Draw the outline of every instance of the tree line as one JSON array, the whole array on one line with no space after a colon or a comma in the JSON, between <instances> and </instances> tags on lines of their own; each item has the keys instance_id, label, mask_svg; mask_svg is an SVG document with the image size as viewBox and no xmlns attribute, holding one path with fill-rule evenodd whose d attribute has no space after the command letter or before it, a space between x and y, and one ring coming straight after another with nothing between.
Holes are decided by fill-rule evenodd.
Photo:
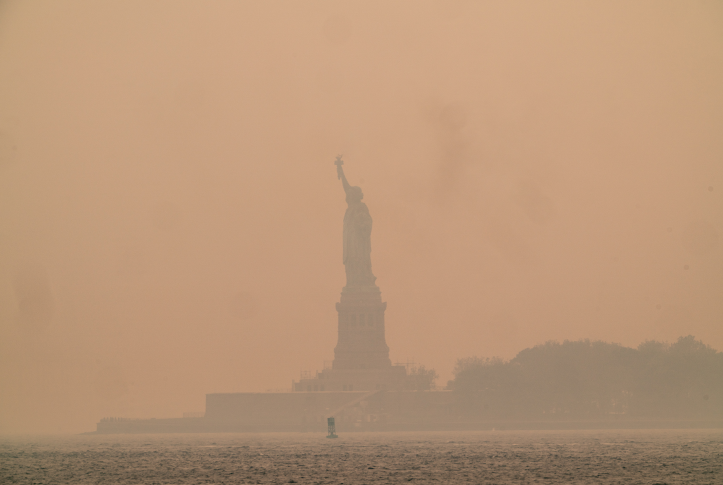
<instances>
[{"instance_id":1,"label":"tree line","mask_svg":"<svg viewBox=\"0 0 723 485\"><path fill-rule=\"evenodd\" d=\"M635 348L599 341L582 340L547 343L523 350L511 360L475 357L460 359L455 366L453 379L446 386L455 392L460 414L486 418L581 418L605 415L625 415L630 417L688 419L723 418L723 354L688 335L671 344L649 340Z\"/></svg>"}]
</instances>

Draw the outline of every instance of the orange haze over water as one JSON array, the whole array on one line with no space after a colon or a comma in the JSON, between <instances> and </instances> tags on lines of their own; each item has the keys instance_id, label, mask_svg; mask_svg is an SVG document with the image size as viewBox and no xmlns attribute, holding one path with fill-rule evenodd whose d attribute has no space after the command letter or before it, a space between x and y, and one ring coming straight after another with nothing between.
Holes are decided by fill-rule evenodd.
<instances>
[{"instance_id":1,"label":"orange haze over water","mask_svg":"<svg viewBox=\"0 0 723 485\"><path fill-rule=\"evenodd\" d=\"M341 240L345 198L333 162L342 153L349 182L361 186L374 221L371 261L387 306L387 338L393 361L413 360L436 369L444 386L457 358L475 355L510 358L523 348L552 340L591 338L635 346L648 339L672 341L688 333L723 351L723 4L716 2L114 2L13 2L0 4L0 433L90 431L101 416L178 417L185 411L203 411L205 393L288 389L301 370L316 370L332 359L336 338L336 302L344 282Z\"/></svg>"}]
</instances>

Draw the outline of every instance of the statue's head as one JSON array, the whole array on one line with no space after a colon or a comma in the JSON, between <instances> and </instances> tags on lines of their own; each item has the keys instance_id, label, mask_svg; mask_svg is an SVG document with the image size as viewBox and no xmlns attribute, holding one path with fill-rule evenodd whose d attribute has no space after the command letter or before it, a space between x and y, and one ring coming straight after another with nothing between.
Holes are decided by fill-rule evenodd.
<instances>
[{"instance_id":1,"label":"statue's head","mask_svg":"<svg viewBox=\"0 0 723 485\"><path fill-rule=\"evenodd\" d=\"M363 199L363 195L361 187L355 186L351 186L347 192L346 196L346 200L348 204L355 203L359 203Z\"/></svg>"}]
</instances>

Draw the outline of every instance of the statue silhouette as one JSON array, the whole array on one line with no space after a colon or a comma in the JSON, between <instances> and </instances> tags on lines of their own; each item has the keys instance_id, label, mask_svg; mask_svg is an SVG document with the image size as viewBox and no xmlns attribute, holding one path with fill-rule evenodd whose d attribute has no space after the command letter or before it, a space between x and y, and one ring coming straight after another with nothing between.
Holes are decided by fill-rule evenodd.
<instances>
[{"instance_id":1,"label":"statue silhouette","mask_svg":"<svg viewBox=\"0 0 723 485\"><path fill-rule=\"evenodd\" d=\"M357 186L350 186L346 178L342 167L343 163L341 156L337 156L336 163L338 177L342 182L346 195L347 209L345 213L343 227L343 260L345 267L348 287L375 286L376 277L372 274L371 261L371 241L372 219L366 204L362 202L363 194L361 188Z\"/></svg>"}]
</instances>

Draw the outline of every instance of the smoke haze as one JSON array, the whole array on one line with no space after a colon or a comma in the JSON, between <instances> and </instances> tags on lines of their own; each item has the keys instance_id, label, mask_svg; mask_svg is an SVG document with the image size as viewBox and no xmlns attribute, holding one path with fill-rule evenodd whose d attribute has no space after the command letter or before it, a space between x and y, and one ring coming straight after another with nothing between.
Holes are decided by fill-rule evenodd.
<instances>
[{"instance_id":1,"label":"smoke haze","mask_svg":"<svg viewBox=\"0 0 723 485\"><path fill-rule=\"evenodd\" d=\"M599 339L634 347L649 338L668 342L689 334L723 351L723 4L714 2L556 2L541 4L509 2L12 2L0 4L0 433L90 431L101 416L176 417L187 411L203 411L205 393L288 389L301 370L321 369L336 345L336 303L345 280L341 244L345 197L332 162L342 153L349 183L361 186L373 219L372 262L387 308L387 335L392 361L414 360L438 371L438 384L447 383L460 356L513 358L520 350L550 340Z\"/></svg>"}]
</instances>

